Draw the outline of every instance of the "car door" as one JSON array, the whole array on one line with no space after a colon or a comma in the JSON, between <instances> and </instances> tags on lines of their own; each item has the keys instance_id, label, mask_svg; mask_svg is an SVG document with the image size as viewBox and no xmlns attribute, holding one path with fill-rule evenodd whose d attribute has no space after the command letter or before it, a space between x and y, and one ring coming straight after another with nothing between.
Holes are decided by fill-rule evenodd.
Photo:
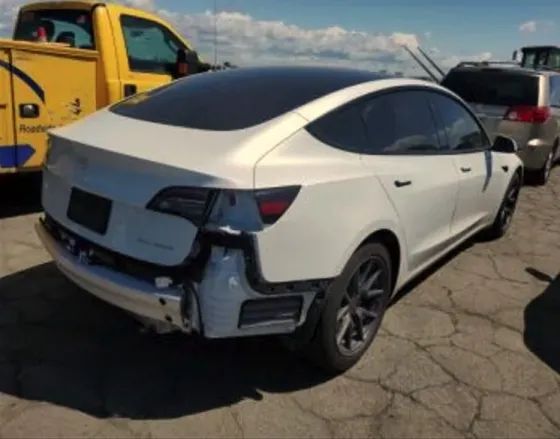
<instances>
[{"instance_id":1,"label":"car door","mask_svg":"<svg viewBox=\"0 0 560 439\"><path fill-rule=\"evenodd\" d=\"M408 251L408 270L413 271L437 256L447 247L450 236L450 227L455 208L458 190L458 177L452 157L443 150L438 137L436 124L425 91L412 89L385 93L373 98L364 105L363 116L367 131L369 148L363 156L363 161L380 180L390 199L397 213L404 232Z\"/></svg>"},{"instance_id":2,"label":"car door","mask_svg":"<svg viewBox=\"0 0 560 439\"><path fill-rule=\"evenodd\" d=\"M484 223L489 221L495 210L496 200L501 199L500 194L504 177L508 173L512 174L513 170L506 167L498 168L502 164L490 150L491 145L488 135L474 115L465 104L447 94L430 92L429 99L441 132L440 138L444 139L452 157L459 176L459 192L451 232L453 236L460 238Z\"/></svg>"},{"instance_id":3,"label":"car door","mask_svg":"<svg viewBox=\"0 0 560 439\"><path fill-rule=\"evenodd\" d=\"M171 30L162 24L143 18L122 14L120 18L120 26L122 30L123 46L126 52L122 58L128 60L128 65L120 66L122 72L121 77L122 83L123 97L148 90L172 81L172 69L176 62L178 49L190 49Z\"/></svg>"}]
</instances>

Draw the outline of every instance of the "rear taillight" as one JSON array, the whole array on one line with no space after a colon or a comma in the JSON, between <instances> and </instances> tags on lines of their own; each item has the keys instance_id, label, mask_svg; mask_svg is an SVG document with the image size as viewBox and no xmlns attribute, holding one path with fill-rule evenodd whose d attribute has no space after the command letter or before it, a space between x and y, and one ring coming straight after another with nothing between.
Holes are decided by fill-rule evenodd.
<instances>
[{"instance_id":1,"label":"rear taillight","mask_svg":"<svg viewBox=\"0 0 560 439\"><path fill-rule=\"evenodd\" d=\"M238 213L231 216L232 212L241 210L247 213L252 212L242 200L254 198L261 221L265 226L274 224L289 209L300 190L300 186L287 186L285 187L270 188L255 190L240 190L236 191L187 187L170 187L159 192L147 205L147 209L186 218L199 227L209 222L216 221L218 217L230 216L231 221L240 214ZM224 196L219 197L220 193Z\"/></svg>"},{"instance_id":2,"label":"rear taillight","mask_svg":"<svg viewBox=\"0 0 560 439\"><path fill-rule=\"evenodd\" d=\"M273 224L289 209L299 192L301 187L299 186L287 186L283 187L271 188L255 190L254 193L255 198L262 221L265 225L269 225Z\"/></svg>"},{"instance_id":3,"label":"rear taillight","mask_svg":"<svg viewBox=\"0 0 560 439\"><path fill-rule=\"evenodd\" d=\"M536 123L543 123L547 121L551 115L550 107L528 106L512 106L508 111L504 117L504 119L511 121L517 122Z\"/></svg>"},{"instance_id":4,"label":"rear taillight","mask_svg":"<svg viewBox=\"0 0 560 439\"><path fill-rule=\"evenodd\" d=\"M211 210L218 191L213 189L185 187L170 187L159 192L147 205L147 209L182 217L188 219L196 225L201 226L206 220Z\"/></svg>"}]
</instances>

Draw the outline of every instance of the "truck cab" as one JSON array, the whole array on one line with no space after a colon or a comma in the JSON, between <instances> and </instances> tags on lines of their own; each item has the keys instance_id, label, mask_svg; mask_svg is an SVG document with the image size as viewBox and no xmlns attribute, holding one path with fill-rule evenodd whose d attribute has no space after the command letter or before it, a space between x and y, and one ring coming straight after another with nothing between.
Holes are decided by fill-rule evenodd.
<instances>
[{"instance_id":1,"label":"truck cab","mask_svg":"<svg viewBox=\"0 0 560 439\"><path fill-rule=\"evenodd\" d=\"M560 47L554 46L529 46L521 48L521 53L522 55L520 65L526 68L536 69L541 68L556 69L560 70ZM517 59L517 50L513 54L513 59Z\"/></svg>"},{"instance_id":2,"label":"truck cab","mask_svg":"<svg viewBox=\"0 0 560 439\"><path fill-rule=\"evenodd\" d=\"M87 0L69 1L43 1L25 5L19 11L12 39L0 39L0 174L41 170L47 147L47 133L49 129L73 122L97 110L131 95L168 83L180 76L209 70L210 66L199 58L189 41L185 39L167 22L154 14L117 4Z\"/></svg>"}]
</instances>

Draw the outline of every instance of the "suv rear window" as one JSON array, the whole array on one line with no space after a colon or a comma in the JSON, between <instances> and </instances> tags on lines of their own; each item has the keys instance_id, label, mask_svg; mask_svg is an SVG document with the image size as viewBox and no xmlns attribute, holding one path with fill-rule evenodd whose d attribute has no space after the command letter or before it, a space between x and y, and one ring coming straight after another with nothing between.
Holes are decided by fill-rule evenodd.
<instances>
[{"instance_id":1,"label":"suv rear window","mask_svg":"<svg viewBox=\"0 0 560 439\"><path fill-rule=\"evenodd\" d=\"M441 84L457 94L467 102L501 106L526 105L538 105L538 77L514 72L494 71L485 70L481 71L461 71L457 70L450 72L444 79Z\"/></svg>"},{"instance_id":2,"label":"suv rear window","mask_svg":"<svg viewBox=\"0 0 560 439\"><path fill-rule=\"evenodd\" d=\"M239 130L261 124L332 92L364 82L387 77L375 73L349 69L304 67L253 67L210 73L197 74L115 104L110 111L123 116L155 123L190 128L215 131Z\"/></svg>"}]
</instances>

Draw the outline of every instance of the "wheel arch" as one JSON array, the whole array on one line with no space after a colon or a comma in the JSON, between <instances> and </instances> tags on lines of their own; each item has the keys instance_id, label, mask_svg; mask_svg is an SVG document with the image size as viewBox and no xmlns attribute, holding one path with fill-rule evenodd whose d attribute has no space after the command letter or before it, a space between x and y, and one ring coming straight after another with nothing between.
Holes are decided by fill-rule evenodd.
<instances>
[{"instance_id":1,"label":"wheel arch","mask_svg":"<svg viewBox=\"0 0 560 439\"><path fill-rule=\"evenodd\" d=\"M404 249L396 233L388 228L383 228L371 233L362 241L358 247L359 248L369 243L378 242L384 245L388 251L391 259L392 271L393 269L392 283L391 287L393 292L402 271Z\"/></svg>"}]
</instances>

